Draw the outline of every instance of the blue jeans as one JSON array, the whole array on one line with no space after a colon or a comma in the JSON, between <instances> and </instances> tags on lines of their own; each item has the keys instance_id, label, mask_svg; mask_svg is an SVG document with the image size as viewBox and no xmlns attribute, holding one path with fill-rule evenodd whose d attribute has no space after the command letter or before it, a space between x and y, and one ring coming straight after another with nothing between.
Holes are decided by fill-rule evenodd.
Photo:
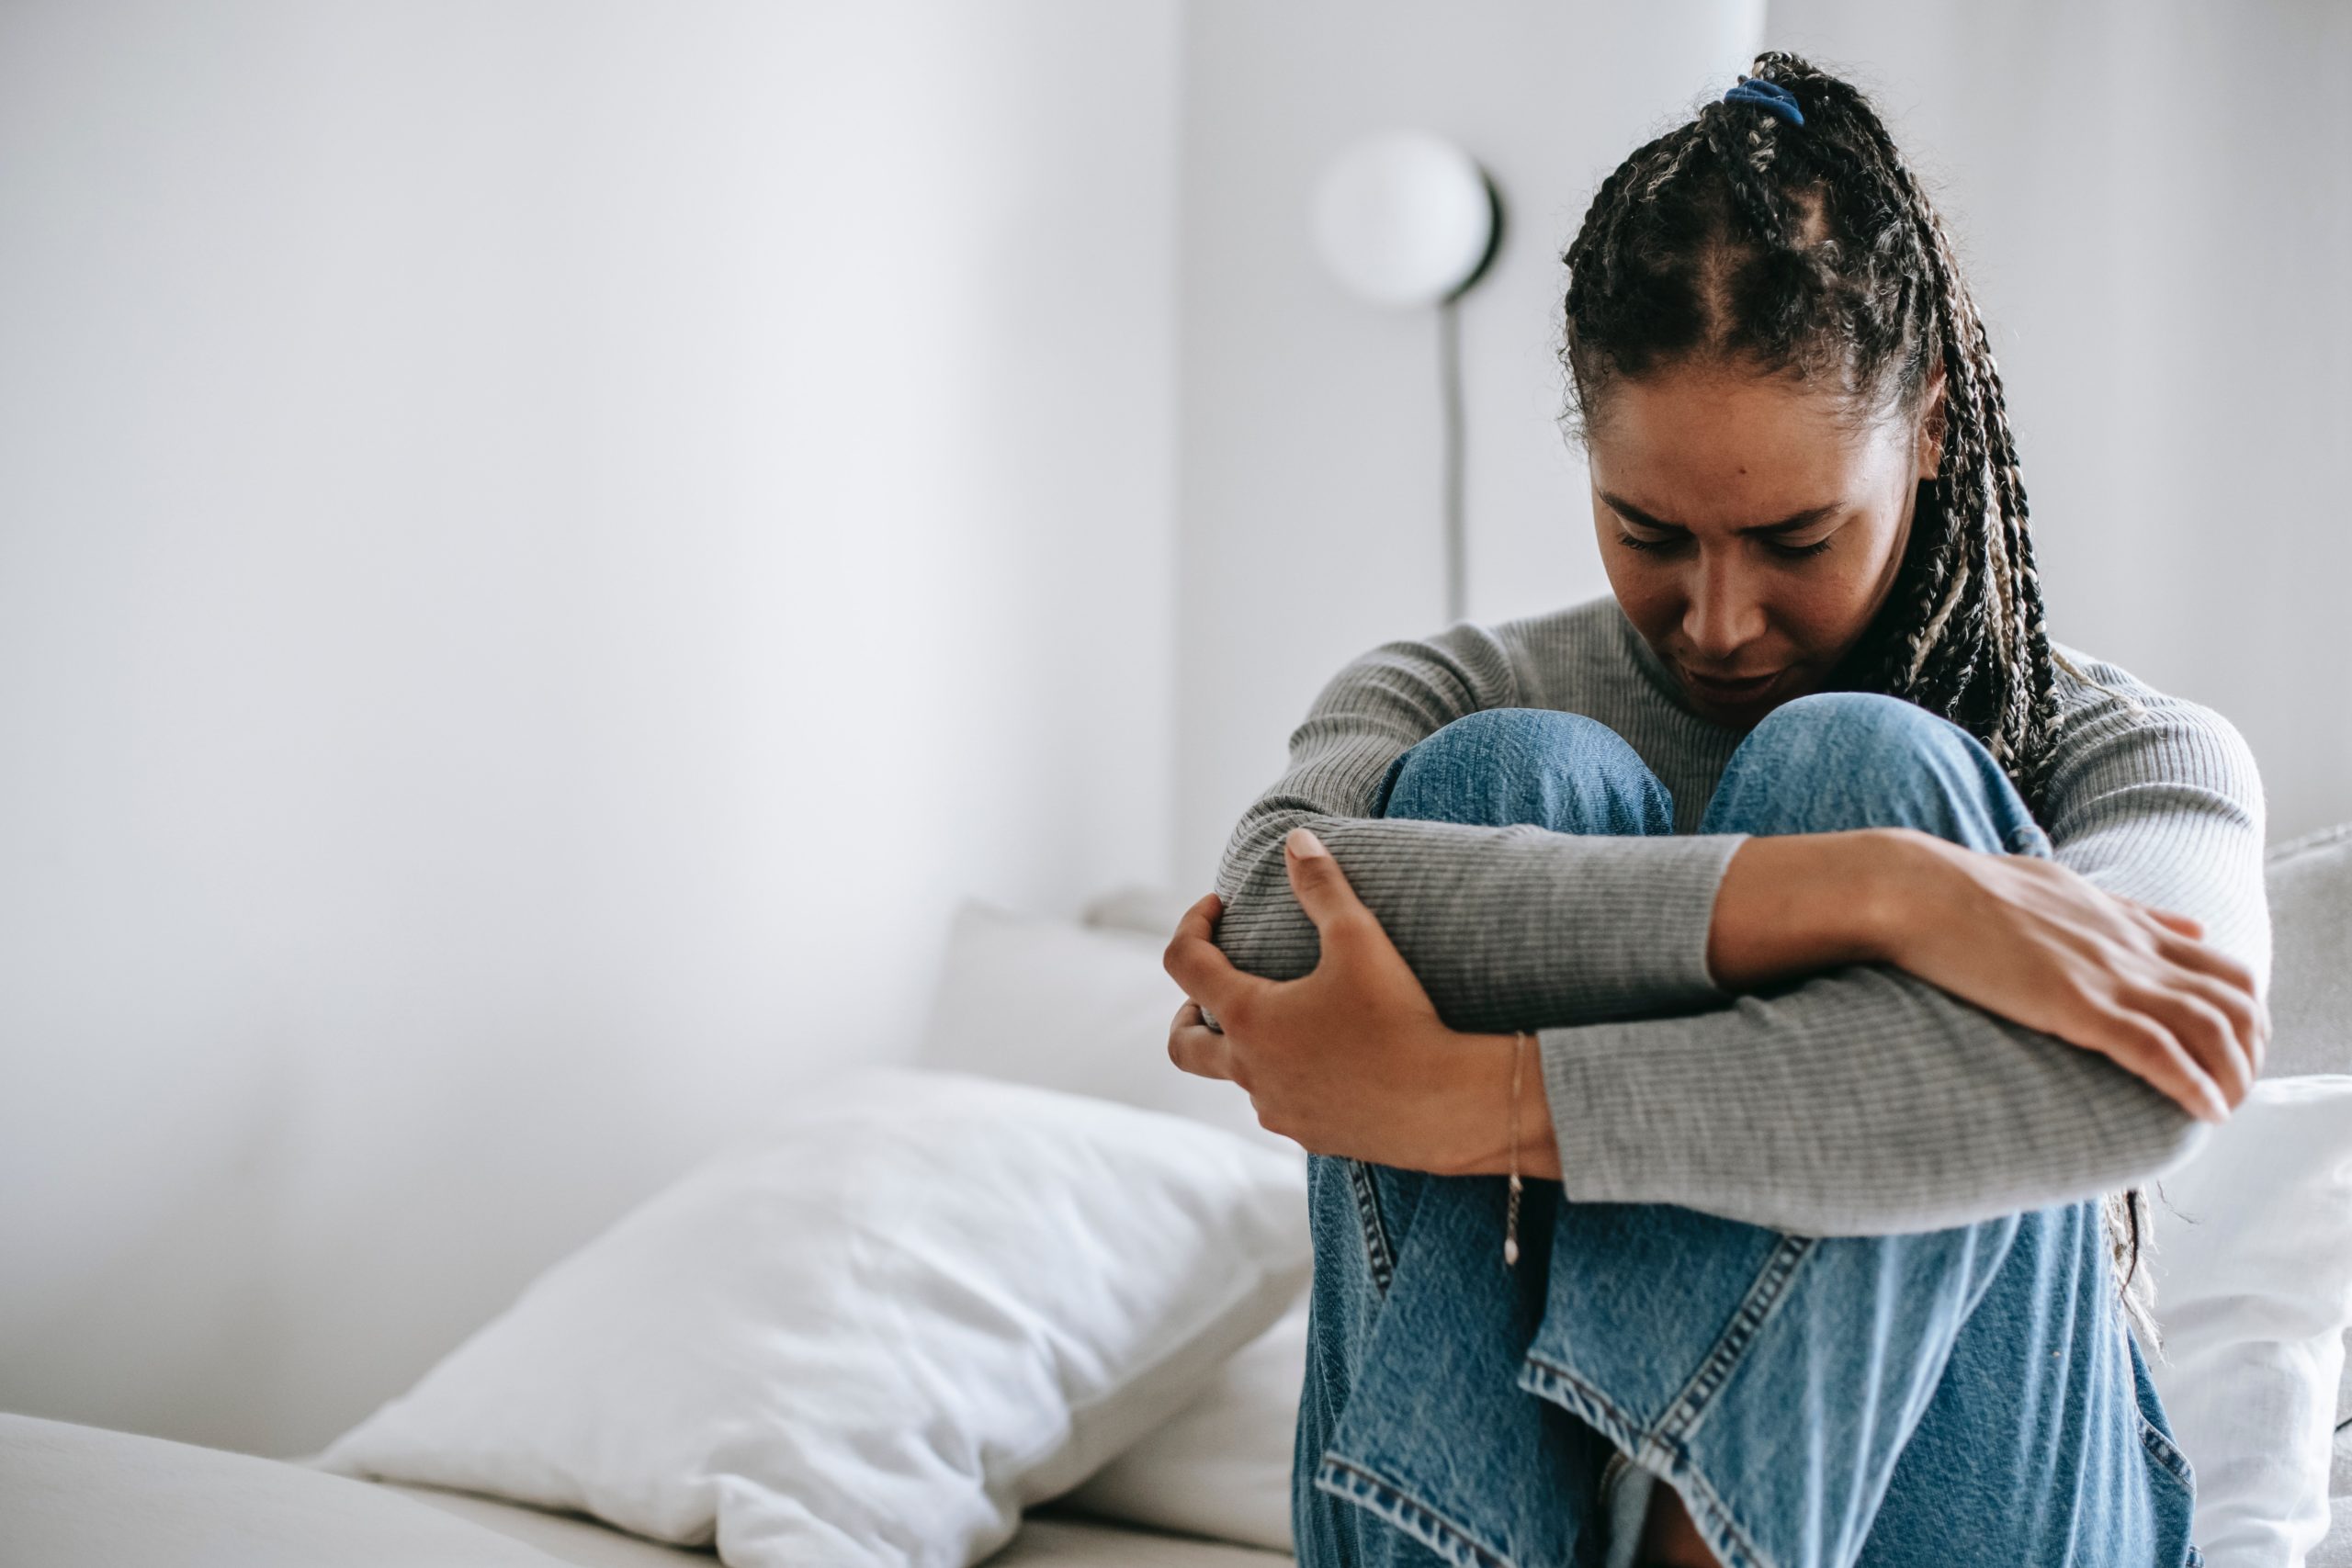
<instances>
[{"instance_id":1,"label":"blue jeans","mask_svg":"<svg viewBox=\"0 0 2352 1568\"><path fill-rule=\"evenodd\" d=\"M1614 1452L1672 1483L1715 1555L1730 1568L2175 1568L2201 1562L2188 1541L2194 1487L2120 1313L2098 1203L2072 1203L1934 1233L1862 1237L1792 1235L1675 1206L1567 1202L1560 1182L1526 1184L1516 1269L1502 1265L1503 1179L1446 1178L1317 1155L1309 1160L1315 1268L1293 1487L1293 1517L1301 1568L1443 1562L1491 1568L1591 1568L1603 1561L1600 1478ZM1905 825L1984 851L2048 854L2049 843L1985 750L1959 728L1894 698L1831 693L1784 704L1742 740L1710 802L1701 830L1777 834ZM1593 719L1548 710L1496 709L1453 723L1396 759L1385 785L1385 816L1599 833L1670 833L1672 800L1624 740Z\"/></svg>"}]
</instances>

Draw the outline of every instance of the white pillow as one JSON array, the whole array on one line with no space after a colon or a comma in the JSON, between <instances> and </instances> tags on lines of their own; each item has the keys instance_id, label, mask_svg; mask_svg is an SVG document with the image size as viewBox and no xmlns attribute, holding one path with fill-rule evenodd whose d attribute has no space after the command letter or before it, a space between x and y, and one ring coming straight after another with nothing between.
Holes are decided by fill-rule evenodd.
<instances>
[{"instance_id":1,"label":"white pillow","mask_svg":"<svg viewBox=\"0 0 2352 1568\"><path fill-rule=\"evenodd\" d=\"M2269 1005L2273 1028L2267 1066L2274 1076L2352 1072L2352 967L2343 961L2352 950L2352 822L2304 835L2271 850L2266 860L2266 879L2274 935ZM2352 1363L2337 1393L2337 1422L2352 1421ZM2346 1558L2352 1559L2352 1539L2343 1542Z\"/></svg>"},{"instance_id":2,"label":"white pillow","mask_svg":"<svg viewBox=\"0 0 2352 1568\"><path fill-rule=\"evenodd\" d=\"M1305 1168L1299 1145L1261 1128L1247 1094L1230 1083L1184 1074L1167 1056L1168 1031L1184 994L1161 967L1166 938L1014 914L968 900L956 913L919 1059L927 1066L1093 1096L1203 1121L1282 1151Z\"/></svg>"},{"instance_id":3,"label":"white pillow","mask_svg":"<svg viewBox=\"0 0 2352 1568\"><path fill-rule=\"evenodd\" d=\"M735 1568L964 1568L1011 1539L1023 1507L1070 1488L1182 1405L1223 1360L1261 1332L1299 1294L1310 1269L1303 1165L1199 1124L1117 1105L947 1074L881 1069L812 1089L763 1142L704 1165L534 1282L514 1305L324 1454L327 1468L582 1511L662 1541L709 1543Z\"/></svg>"},{"instance_id":4,"label":"white pillow","mask_svg":"<svg viewBox=\"0 0 2352 1568\"><path fill-rule=\"evenodd\" d=\"M1228 1360L1196 1400L1069 1495L1068 1505L1103 1517L1283 1551L1292 1551L1291 1486L1297 1410L1306 1374L1308 1303L1305 1292L1277 1323Z\"/></svg>"},{"instance_id":5,"label":"white pillow","mask_svg":"<svg viewBox=\"0 0 2352 1568\"><path fill-rule=\"evenodd\" d=\"M2164 1178L2150 1256L2163 1346L2150 1369L2179 1446L2197 1474L2195 1539L2211 1568L2298 1568L2327 1531L2332 1431L2345 1329L2352 1321L2352 1076L2329 1075L2262 1081L2188 1163Z\"/></svg>"}]
</instances>

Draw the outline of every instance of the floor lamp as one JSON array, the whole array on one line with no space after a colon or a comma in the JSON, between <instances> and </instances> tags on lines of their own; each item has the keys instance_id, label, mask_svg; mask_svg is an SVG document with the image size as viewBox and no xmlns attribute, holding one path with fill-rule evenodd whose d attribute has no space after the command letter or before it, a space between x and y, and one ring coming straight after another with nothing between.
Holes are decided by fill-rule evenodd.
<instances>
[{"instance_id":1,"label":"floor lamp","mask_svg":"<svg viewBox=\"0 0 2352 1568\"><path fill-rule=\"evenodd\" d=\"M1380 308L1437 310L1442 422L1442 500L1446 619L1451 623L1466 615L1466 532L1464 460L1465 440L1458 301L1487 271L1502 239L1502 205L1496 185L1467 152L1427 131L1401 130L1372 137L1345 151L1326 172L1315 197L1313 219L1317 246L1329 271L1351 295Z\"/></svg>"}]
</instances>

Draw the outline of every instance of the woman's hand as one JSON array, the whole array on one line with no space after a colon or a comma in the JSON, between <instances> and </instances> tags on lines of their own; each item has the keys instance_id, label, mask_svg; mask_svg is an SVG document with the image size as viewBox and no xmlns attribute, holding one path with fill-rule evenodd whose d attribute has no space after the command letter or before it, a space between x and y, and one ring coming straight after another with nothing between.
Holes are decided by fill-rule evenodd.
<instances>
[{"instance_id":1,"label":"woman's hand","mask_svg":"<svg viewBox=\"0 0 2352 1568\"><path fill-rule=\"evenodd\" d=\"M2204 942L2199 921L2113 896L2052 860L1973 852L1922 833L1896 830L1875 956L1994 1013L2106 1055L2206 1121L2220 1122L2244 1099L2259 1070L2270 1026L2252 973L2244 964Z\"/></svg>"},{"instance_id":2,"label":"woman's hand","mask_svg":"<svg viewBox=\"0 0 2352 1568\"><path fill-rule=\"evenodd\" d=\"M1498 1136L1508 1106L1510 1037L1461 1035L1444 1026L1420 984L1319 839L1302 827L1285 839L1286 868L1295 894L1319 933L1320 953L1316 970L1292 982L1269 981L1238 970L1211 939L1221 900L1209 894L1187 910L1165 952L1164 965L1190 998L1170 1024L1170 1058L1185 1072L1232 1081L1249 1093L1262 1125L1314 1152L1451 1175L1474 1167ZM1204 1007L1221 1022L1222 1032L1206 1026Z\"/></svg>"}]
</instances>

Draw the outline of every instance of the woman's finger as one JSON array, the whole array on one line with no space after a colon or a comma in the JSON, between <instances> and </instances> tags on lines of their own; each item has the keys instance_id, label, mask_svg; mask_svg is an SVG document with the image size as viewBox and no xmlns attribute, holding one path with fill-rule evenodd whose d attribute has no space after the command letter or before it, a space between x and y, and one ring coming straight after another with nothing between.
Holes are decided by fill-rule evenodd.
<instances>
[{"instance_id":1,"label":"woman's finger","mask_svg":"<svg viewBox=\"0 0 2352 1568\"><path fill-rule=\"evenodd\" d=\"M2249 991L2211 974L2190 970L2183 976L2183 984L2226 1018L2234 1045L2245 1065L2249 1080L2259 1077L2266 1051L2268 1023L2266 1006Z\"/></svg>"},{"instance_id":2,"label":"woman's finger","mask_svg":"<svg viewBox=\"0 0 2352 1568\"><path fill-rule=\"evenodd\" d=\"M1190 998L1222 1015L1230 1015L1237 991L1251 979L1235 967L1213 941L1214 923L1222 906L1218 896L1211 892L1186 909L1163 953L1163 968Z\"/></svg>"},{"instance_id":3,"label":"woman's finger","mask_svg":"<svg viewBox=\"0 0 2352 1568\"><path fill-rule=\"evenodd\" d=\"M1170 1034L1169 1052L1171 1062L1187 1074L1233 1082L1234 1078L1231 1057L1232 1043L1227 1035L1209 1029L1200 1021L1197 1004L1187 1004L1192 1020L1186 1022L1186 1014L1181 1010Z\"/></svg>"},{"instance_id":4,"label":"woman's finger","mask_svg":"<svg viewBox=\"0 0 2352 1568\"><path fill-rule=\"evenodd\" d=\"M2201 922L2189 916L2124 897L2123 902L2173 932L2195 941L2202 941L2206 931Z\"/></svg>"},{"instance_id":5,"label":"woman's finger","mask_svg":"<svg viewBox=\"0 0 2352 1568\"><path fill-rule=\"evenodd\" d=\"M2223 981L2251 998L2256 990L2256 977L2250 967L2223 950L2200 939L2176 933L2160 939L2160 951L2169 962Z\"/></svg>"},{"instance_id":6,"label":"woman's finger","mask_svg":"<svg viewBox=\"0 0 2352 1568\"><path fill-rule=\"evenodd\" d=\"M2229 1111L2215 1087L2170 1032L2147 1015L2120 1010L2109 1014L2094 1047L2204 1122L2218 1122L2226 1120Z\"/></svg>"},{"instance_id":7,"label":"woman's finger","mask_svg":"<svg viewBox=\"0 0 2352 1568\"><path fill-rule=\"evenodd\" d=\"M2149 993L2144 998L2135 999L2135 1005L2160 1020L2200 1067L2228 1106L2241 1104L2253 1081L2252 1066L2228 1015L2190 987L2183 987Z\"/></svg>"},{"instance_id":8,"label":"woman's finger","mask_svg":"<svg viewBox=\"0 0 2352 1568\"><path fill-rule=\"evenodd\" d=\"M1284 840L1286 870L1294 891L1307 916L1326 941L1363 922L1377 927L1376 919L1355 894L1336 859L1311 829L1295 828Z\"/></svg>"},{"instance_id":9,"label":"woman's finger","mask_svg":"<svg viewBox=\"0 0 2352 1568\"><path fill-rule=\"evenodd\" d=\"M2219 1010L2230 1020L2233 1033L2253 1076L2258 1076L2267 1052L2268 1020L2254 971L2237 958L2209 942L2181 935L2169 935L2161 942L2160 953L2179 974L2179 983Z\"/></svg>"}]
</instances>

